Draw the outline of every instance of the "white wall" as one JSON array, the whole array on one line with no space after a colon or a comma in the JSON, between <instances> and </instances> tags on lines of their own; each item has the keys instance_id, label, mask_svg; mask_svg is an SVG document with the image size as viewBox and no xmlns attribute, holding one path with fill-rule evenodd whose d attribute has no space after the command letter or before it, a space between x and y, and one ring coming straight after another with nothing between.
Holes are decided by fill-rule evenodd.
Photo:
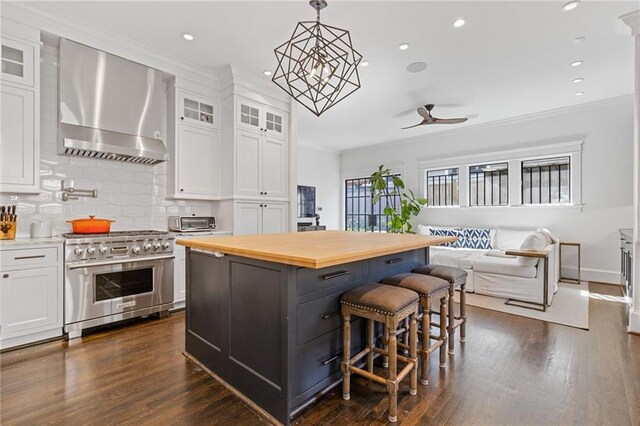
<instances>
[{"instance_id":1,"label":"white wall","mask_svg":"<svg viewBox=\"0 0 640 426\"><path fill-rule=\"evenodd\" d=\"M418 162L439 158L572 141L583 140L582 169L582 209L557 207L543 208L522 207L504 208L475 208L423 209L417 223L440 225L547 227L562 240L582 243L582 279L619 283L619 243L618 228L632 227L633 215L632 208L633 98L628 96L561 110L515 119L432 134L406 141L400 141L343 152L341 158L341 179L368 175L380 164L387 165L402 173L409 188L419 192L420 180ZM574 258L564 257L567 264Z\"/></svg>"},{"instance_id":2,"label":"white wall","mask_svg":"<svg viewBox=\"0 0 640 426\"><path fill-rule=\"evenodd\" d=\"M41 63L41 151L40 168L42 193L37 195L1 193L0 205L16 205L18 214L18 236L28 236L30 223L38 219L52 221L54 233L70 232L71 228L66 220L94 215L115 220L112 230L150 229L167 230L167 215L211 215L213 203L204 201L166 201L166 162L153 166L87 158L57 155L57 48L43 45ZM98 199L82 198L65 202L61 201L60 185L63 180L79 189L98 189ZM224 224L219 224L220 229L224 229Z\"/></svg>"},{"instance_id":3,"label":"white wall","mask_svg":"<svg viewBox=\"0 0 640 426\"><path fill-rule=\"evenodd\" d=\"M340 179L340 156L338 152L314 148L299 143L297 147L297 185L316 186L317 208L323 208L319 213L321 217L321 225L326 225L328 229L340 229L341 220L340 201L342 185Z\"/></svg>"}]
</instances>

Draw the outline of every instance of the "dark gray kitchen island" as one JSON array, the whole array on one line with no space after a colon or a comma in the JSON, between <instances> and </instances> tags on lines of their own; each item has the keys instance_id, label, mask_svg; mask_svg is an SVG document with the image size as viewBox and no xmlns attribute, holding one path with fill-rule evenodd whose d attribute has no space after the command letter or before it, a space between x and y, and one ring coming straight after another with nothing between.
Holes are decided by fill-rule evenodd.
<instances>
[{"instance_id":1,"label":"dark gray kitchen island","mask_svg":"<svg viewBox=\"0 0 640 426\"><path fill-rule=\"evenodd\" d=\"M340 364L342 360L342 335L339 298L342 293L367 282L375 282L393 274L410 271L417 266L428 262L428 247L454 241L455 237L365 233L338 231L311 232L229 237L182 239L176 243L187 247L186 345L184 353L272 422L289 424L292 417L341 380ZM352 353L359 351L364 343L363 329L359 319L352 321Z\"/></svg>"}]
</instances>

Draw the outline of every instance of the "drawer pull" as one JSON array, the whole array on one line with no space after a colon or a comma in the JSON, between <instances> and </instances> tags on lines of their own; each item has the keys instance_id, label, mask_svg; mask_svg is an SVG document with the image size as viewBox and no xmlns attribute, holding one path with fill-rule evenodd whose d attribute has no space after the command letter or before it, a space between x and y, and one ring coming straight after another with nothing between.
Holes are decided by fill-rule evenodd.
<instances>
[{"instance_id":1,"label":"drawer pull","mask_svg":"<svg viewBox=\"0 0 640 426\"><path fill-rule=\"evenodd\" d=\"M338 272L330 274L324 275L322 277L323 280L327 280L335 278L342 276L348 275L350 273L347 271L338 271Z\"/></svg>"},{"instance_id":2,"label":"drawer pull","mask_svg":"<svg viewBox=\"0 0 640 426\"><path fill-rule=\"evenodd\" d=\"M44 258L46 256L44 255L35 255L33 256L28 256L14 257L14 260L23 260L40 258Z\"/></svg>"},{"instance_id":3,"label":"drawer pull","mask_svg":"<svg viewBox=\"0 0 640 426\"><path fill-rule=\"evenodd\" d=\"M401 262L405 259L403 258L393 258L395 259L390 259L385 262L387 264L394 264L400 262Z\"/></svg>"},{"instance_id":4,"label":"drawer pull","mask_svg":"<svg viewBox=\"0 0 640 426\"><path fill-rule=\"evenodd\" d=\"M320 362L323 364L321 365L326 365L338 359L342 354L343 353L339 353L329 358L324 361Z\"/></svg>"},{"instance_id":5,"label":"drawer pull","mask_svg":"<svg viewBox=\"0 0 640 426\"><path fill-rule=\"evenodd\" d=\"M339 311L334 311L336 312L325 313L321 315L321 318L324 319L328 319L337 315L341 312Z\"/></svg>"}]
</instances>

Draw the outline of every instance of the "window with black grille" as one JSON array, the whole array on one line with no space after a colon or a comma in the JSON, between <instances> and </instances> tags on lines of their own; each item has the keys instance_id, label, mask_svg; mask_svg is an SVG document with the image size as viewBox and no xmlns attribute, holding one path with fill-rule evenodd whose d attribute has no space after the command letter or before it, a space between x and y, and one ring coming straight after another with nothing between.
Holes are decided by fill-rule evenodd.
<instances>
[{"instance_id":1,"label":"window with black grille","mask_svg":"<svg viewBox=\"0 0 640 426\"><path fill-rule=\"evenodd\" d=\"M433 170L427 171L426 178L427 197L430 206L459 206L459 168L447 168L449 169Z\"/></svg>"},{"instance_id":2,"label":"window with black grille","mask_svg":"<svg viewBox=\"0 0 640 426\"><path fill-rule=\"evenodd\" d=\"M504 206L508 205L508 162L498 163L478 165L473 165L469 167L469 206Z\"/></svg>"},{"instance_id":3,"label":"window with black grille","mask_svg":"<svg viewBox=\"0 0 640 426\"><path fill-rule=\"evenodd\" d=\"M570 156L563 157L522 161L522 204L567 204L571 202L570 189Z\"/></svg>"},{"instance_id":4,"label":"window with black grille","mask_svg":"<svg viewBox=\"0 0 640 426\"><path fill-rule=\"evenodd\" d=\"M371 186L369 177L345 180L345 229L349 231L357 231L388 232L389 228L388 223L389 217L383 213L389 203L395 210L400 201L399 195L388 202L386 197L381 197L376 204L372 204ZM388 176L386 179L389 190L394 190L392 176Z\"/></svg>"}]
</instances>

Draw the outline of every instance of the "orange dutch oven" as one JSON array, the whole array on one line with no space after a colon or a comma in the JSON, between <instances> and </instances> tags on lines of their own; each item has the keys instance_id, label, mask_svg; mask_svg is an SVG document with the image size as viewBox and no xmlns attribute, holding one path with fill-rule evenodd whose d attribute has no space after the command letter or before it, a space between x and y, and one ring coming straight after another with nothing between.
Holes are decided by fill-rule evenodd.
<instances>
[{"instance_id":1,"label":"orange dutch oven","mask_svg":"<svg viewBox=\"0 0 640 426\"><path fill-rule=\"evenodd\" d=\"M90 215L89 218L77 219L66 221L72 224L73 233L78 234L86 234L109 233L111 224L116 220L95 218L95 216Z\"/></svg>"}]
</instances>

